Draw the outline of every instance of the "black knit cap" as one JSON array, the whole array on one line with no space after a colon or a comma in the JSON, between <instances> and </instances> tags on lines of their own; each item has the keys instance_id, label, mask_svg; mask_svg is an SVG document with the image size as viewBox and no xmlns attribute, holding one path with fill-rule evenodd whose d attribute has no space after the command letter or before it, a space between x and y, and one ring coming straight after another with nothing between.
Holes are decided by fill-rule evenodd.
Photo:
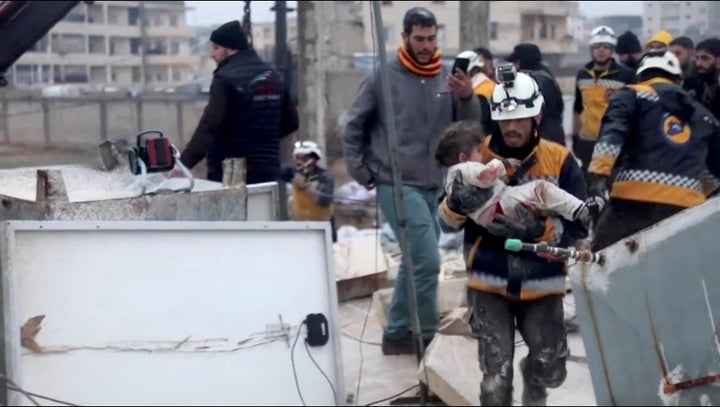
<instances>
[{"instance_id":1,"label":"black knit cap","mask_svg":"<svg viewBox=\"0 0 720 407\"><path fill-rule=\"evenodd\" d=\"M210 40L213 43L226 48L237 50L248 50L248 45L247 38L243 30L239 21L236 20L225 23L216 29L211 33Z\"/></svg>"},{"instance_id":2,"label":"black knit cap","mask_svg":"<svg viewBox=\"0 0 720 407\"><path fill-rule=\"evenodd\" d=\"M618 37L616 46L615 51L618 54L634 54L642 52L640 41L634 33L628 30L624 33Z\"/></svg>"}]
</instances>

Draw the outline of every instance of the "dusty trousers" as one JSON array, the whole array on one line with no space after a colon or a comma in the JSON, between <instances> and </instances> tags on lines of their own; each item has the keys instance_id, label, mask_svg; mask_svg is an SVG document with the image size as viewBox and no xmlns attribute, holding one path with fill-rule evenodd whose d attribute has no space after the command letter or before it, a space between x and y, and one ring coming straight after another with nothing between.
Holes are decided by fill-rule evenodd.
<instances>
[{"instance_id":1,"label":"dusty trousers","mask_svg":"<svg viewBox=\"0 0 720 407\"><path fill-rule=\"evenodd\" d=\"M563 295L553 295L536 300L524 301L517 301L495 294L468 289L468 305L473 309L470 322L473 332L478 338L478 353L480 368L483 374L480 386L480 406L508 406L513 404L513 363L515 351L515 333L516 327L520 332L528 349L528 353L521 363L521 370L524 386L522 396L522 405L542 406L546 404L547 388L558 388L565 380L567 375L566 362L568 354L566 333L564 324Z\"/></svg>"},{"instance_id":2,"label":"dusty trousers","mask_svg":"<svg viewBox=\"0 0 720 407\"><path fill-rule=\"evenodd\" d=\"M596 251L601 250L615 243L678 213L687 208L670 205L625 200L612 197L601 213L595 227L591 250Z\"/></svg>"}]
</instances>

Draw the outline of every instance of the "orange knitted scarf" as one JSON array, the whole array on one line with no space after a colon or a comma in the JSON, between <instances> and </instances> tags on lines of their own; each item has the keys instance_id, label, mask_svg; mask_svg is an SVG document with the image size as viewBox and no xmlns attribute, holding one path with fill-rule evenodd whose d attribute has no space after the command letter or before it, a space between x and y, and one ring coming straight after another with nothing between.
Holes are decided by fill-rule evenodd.
<instances>
[{"instance_id":1,"label":"orange knitted scarf","mask_svg":"<svg viewBox=\"0 0 720 407\"><path fill-rule=\"evenodd\" d=\"M438 48L435 52L433 56L428 64L422 65L415 61L405 48L405 44L403 44L399 47L398 54L398 58L400 62L409 72L422 77L434 77L440 73L442 68L441 57L441 52Z\"/></svg>"}]
</instances>

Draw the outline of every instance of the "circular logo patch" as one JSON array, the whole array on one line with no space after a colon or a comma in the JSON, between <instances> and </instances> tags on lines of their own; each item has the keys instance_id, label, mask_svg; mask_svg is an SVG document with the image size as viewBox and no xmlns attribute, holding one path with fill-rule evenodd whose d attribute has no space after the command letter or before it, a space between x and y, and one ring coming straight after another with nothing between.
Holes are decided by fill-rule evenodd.
<instances>
[{"instance_id":1,"label":"circular logo patch","mask_svg":"<svg viewBox=\"0 0 720 407\"><path fill-rule=\"evenodd\" d=\"M684 144L689 140L691 133L690 127L685 123L684 123L677 117L668 113L663 114L662 128L663 134L672 142L676 144Z\"/></svg>"}]
</instances>

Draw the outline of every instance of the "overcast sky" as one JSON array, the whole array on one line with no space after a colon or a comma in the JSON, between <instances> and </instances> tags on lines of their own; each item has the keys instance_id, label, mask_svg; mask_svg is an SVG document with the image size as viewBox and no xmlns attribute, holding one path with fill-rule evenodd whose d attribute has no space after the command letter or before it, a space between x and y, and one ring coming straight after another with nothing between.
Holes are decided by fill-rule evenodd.
<instances>
[{"instance_id":1,"label":"overcast sky","mask_svg":"<svg viewBox=\"0 0 720 407\"><path fill-rule=\"evenodd\" d=\"M185 1L186 5L195 9L187 13L188 25L208 25L224 23L233 19L242 20L244 1ZM638 15L642 14L642 1L579 1L581 13L590 17L617 14L633 14ZM251 1L252 20L256 22L265 22L274 20L274 14L270 9L275 1ZM296 1L288 1L288 7L296 7Z\"/></svg>"}]
</instances>

